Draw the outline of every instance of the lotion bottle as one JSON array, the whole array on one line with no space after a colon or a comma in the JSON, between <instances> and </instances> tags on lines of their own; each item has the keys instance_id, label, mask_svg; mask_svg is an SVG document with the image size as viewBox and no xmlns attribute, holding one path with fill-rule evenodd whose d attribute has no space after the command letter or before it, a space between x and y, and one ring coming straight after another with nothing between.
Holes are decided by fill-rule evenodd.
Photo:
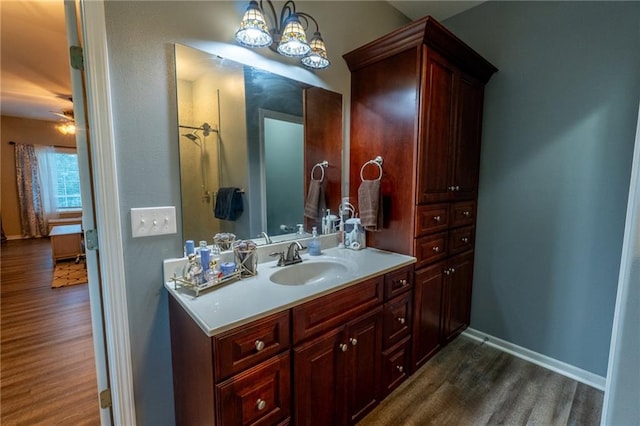
<instances>
[{"instance_id":1,"label":"lotion bottle","mask_svg":"<svg viewBox=\"0 0 640 426\"><path fill-rule=\"evenodd\" d=\"M309 255L313 256L317 256L321 254L321 245L317 232L317 228L313 226L312 231L312 237L310 241L308 243L308 251Z\"/></svg>"}]
</instances>

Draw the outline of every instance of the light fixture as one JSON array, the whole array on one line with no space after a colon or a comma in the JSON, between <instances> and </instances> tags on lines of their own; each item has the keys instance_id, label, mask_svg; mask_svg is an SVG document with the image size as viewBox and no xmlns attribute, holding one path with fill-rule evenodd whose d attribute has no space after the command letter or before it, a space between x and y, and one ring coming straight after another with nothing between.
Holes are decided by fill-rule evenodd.
<instances>
[{"instance_id":1,"label":"light fixture","mask_svg":"<svg viewBox=\"0 0 640 426\"><path fill-rule=\"evenodd\" d=\"M73 135L76 133L76 129L73 110L66 110L61 113L51 111L52 113L64 119L65 121L58 124L55 127L61 134L66 135Z\"/></svg>"},{"instance_id":2,"label":"light fixture","mask_svg":"<svg viewBox=\"0 0 640 426\"><path fill-rule=\"evenodd\" d=\"M61 134L66 135L74 135L76 132L76 127L74 123L72 122L64 122L66 123L61 123L57 125L56 126L56 130L58 130Z\"/></svg>"},{"instance_id":3,"label":"light fixture","mask_svg":"<svg viewBox=\"0 0 640 426\"><path fill-rule=\"evenodd\" d=\"M330 65L327 55L326 47L320 33L317 21L309 14L296 11L294 2L290 0L285 2L280 13L279 19L271 0L266 0L271 13L269 17L272 23L271 29L266 24L263 1L251 0L243 16L240 26L235 35L237 41L243 45L250 47L263 47L268 46L273 50L285 56L294 57L300 57L303 65L312 69L324 69ZM315 24L316 29L310 42L307 42L306 31L311 20Z\"/></svg>"}]
</instances>

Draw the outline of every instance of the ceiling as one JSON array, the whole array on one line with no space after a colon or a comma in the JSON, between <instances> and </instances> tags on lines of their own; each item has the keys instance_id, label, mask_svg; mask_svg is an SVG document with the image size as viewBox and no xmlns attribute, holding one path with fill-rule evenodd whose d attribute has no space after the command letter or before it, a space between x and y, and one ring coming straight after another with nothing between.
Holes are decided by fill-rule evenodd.
<instances>
[{"instance_id":1,"label":"ceiling","mask_svg":"<svg viewBox=\"0 0 640 426\"><path fill-rule=\"evenodd\" d=\"M55 114L72 109L70 76L68 60L63 0L0 0L0 48L1 56L0 91L0 108L2 115L54 121L60 120ZM429 15L442 20L482 3L482 1L388 1L391 5L413 20Z\"/></svg>"}]
</instances>

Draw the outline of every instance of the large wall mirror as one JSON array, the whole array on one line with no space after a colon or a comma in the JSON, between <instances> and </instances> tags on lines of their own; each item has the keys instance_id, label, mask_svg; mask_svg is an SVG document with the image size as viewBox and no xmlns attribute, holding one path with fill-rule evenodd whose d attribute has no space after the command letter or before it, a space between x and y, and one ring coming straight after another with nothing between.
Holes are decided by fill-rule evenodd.
<instances>
[{"instance_id":1,"label":"large wall mirror","mask_svg":"<svg viewBox=\"0 0 640 426\"><path fill-rule=\"evenodd\" d=\"M265 240L258 237L265 231L274 242L295 237L296 225L303 224L308 232L313 225L320 227L320 221L304 218L304 205L313 168L317 164L327 160L328 166L321 171L316 167L314 180L324 175L324 188L327 208L336 211L341 197L342 115L342 95L182 45L176 44L175 49L178 113L178 140L180 155L183 227L183 239L211 241L216 233L231 232L239 239L252 239L259 243Z\"/></svg>"}]
</instances>

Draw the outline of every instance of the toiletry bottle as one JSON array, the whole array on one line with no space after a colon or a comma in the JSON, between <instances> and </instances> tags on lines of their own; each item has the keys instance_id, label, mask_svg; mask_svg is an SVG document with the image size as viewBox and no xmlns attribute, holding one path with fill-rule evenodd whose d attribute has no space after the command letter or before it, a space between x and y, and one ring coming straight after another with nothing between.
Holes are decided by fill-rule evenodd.
<instances>
[{"instance_id":1,"label":"toiletry bottle","mask_svg":"<svg viewBox=\"0 0 640 426\"><path fill-rule=\"evenodd\" d=\"M312 231L312 237L310 241L308 243L308 251L309 255L314 256L320 255L321 253L321 245L317 232L317 228L313 226Z\"/></svg>"}]
</instances>

